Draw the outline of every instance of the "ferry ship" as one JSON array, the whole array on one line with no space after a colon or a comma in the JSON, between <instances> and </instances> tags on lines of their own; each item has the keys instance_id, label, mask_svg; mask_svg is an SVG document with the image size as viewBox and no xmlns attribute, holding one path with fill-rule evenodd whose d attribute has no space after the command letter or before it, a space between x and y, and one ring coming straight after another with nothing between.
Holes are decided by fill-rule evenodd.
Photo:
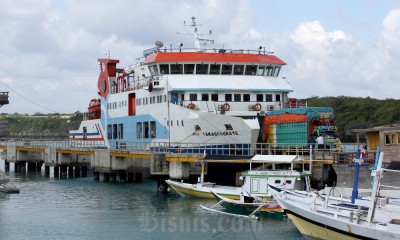
<instances>
[{"instance_id":1,"label":"ferry ship","mask_svg":"<svg viewBox=\"0 0 400 240\"><path fill-rule=\"evenodd\" d=\"M281 69L286 63L272 53L267 51L261 46L253 50L216 48L209 49L205 48L215 42L208 37L212 33L200 34L194 16L190 23L184 25L190 27L195 45L194 49L185 49L181 43L177 49L164 47L162 42L156 40L155 47L143 51L143 56L139 57L136 63L124 68L117 68L119 60L107 58L98 60L100 64L100 72L97 85L99 98L90 100L88 111L78 130L70 131L70 139L77 144L84 142L98 143L108 148L144 148L157 144L166 143L170 146L186 145L191 146L207 145L211 149L218 146L224 149L234 146L248 149L260 139L260 123L265 112L284 108L289 105L288 94L294 90L280 74Z\"/></svg>"}]
</instances>

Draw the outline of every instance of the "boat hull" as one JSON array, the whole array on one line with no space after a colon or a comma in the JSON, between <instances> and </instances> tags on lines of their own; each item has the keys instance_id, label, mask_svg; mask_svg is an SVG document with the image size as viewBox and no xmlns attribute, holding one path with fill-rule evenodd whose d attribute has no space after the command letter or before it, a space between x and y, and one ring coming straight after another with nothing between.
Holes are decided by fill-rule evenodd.
<instances>
[{"instance_id":1,"label":"boat hull","mask_svg":"<svg viewBox=\"0 0 400 240\"><path fill-rule=\"evenodd\" d=\"M339 240L344 239L342 240L360 239L360 238L364 239L369 239L361 236L357 235L347 232L340 231L324 224L307 219L291 211L285 210L285 212L288 217L302 234L308 236L312 237L312 239L326 239ZM374 238L369 238L370 240Z\"/></svg>"},{"instance_id":2,"label":"boat hull","mask_svg":"<svg viewBox=\"0 0 400 240\"><path fill-rule=\"evenodd\" d=\"M315 195L305 196L299 196L286 190L286 193L273 193L275 199L282 207L287 216L292 220L295 225L303 235L320 239L399 239L400 234L399 230L390 231L388 226L377 224L376 222L369 224L362 219L358 224L356 218L356 212L353 220L351 220L350 214L357 209L343 208L338 212L339 205L331 203L324 207L324 202L318 199Z\"/></svg>"},{"instance_id":3,"label":"boat hull","mask_svg":"<svg viewBox=\"0 0 400 240\"><path fill-rule=\"evenodd\" d=\"M190 184L177 182L169 180L166 181L172 189L176 191L179 195L183 197L194 198L203 198L214 199L214 195L212 194L211 190L216 192L221 195L228 198L233 199L239 200L240 196L241 188L237 188L231 187L230 186L231 190L227 189L220 189L213 187L197 187L197 184Z\"/></svg>"},{"instance_id":4,"label":"boat hull","mask_svg":"<svg viewBox=\"0 0 400 240\"><path fill-rule=\"evenodd\" d=\"M265 218L270 217L282 219L283 215L283 209L277 204L273 202L250 202L252 203L243 202L243 200L238 200L228 199L213 192L214 197L219 203L228 213L240 215L245 216L249 216L253 215ZM260 210L259 208L264 204L264 205Z\"/></svg>"}]
</instances>

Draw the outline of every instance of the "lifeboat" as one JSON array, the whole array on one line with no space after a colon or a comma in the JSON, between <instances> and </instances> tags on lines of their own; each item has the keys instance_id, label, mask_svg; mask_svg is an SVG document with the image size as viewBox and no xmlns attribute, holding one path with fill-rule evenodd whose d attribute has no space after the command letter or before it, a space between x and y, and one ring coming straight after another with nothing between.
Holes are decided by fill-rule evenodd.
<instances>
[{"instance_id":1,"label":"lifeboat","mask_svg":"<svg viewBox=\"0 0 400 240\"><path fill-rule=\"evenodd\" d=\"M89 113L89 119L100 119L101 115L101 103L100 99L91 99L89 105L88 109Z\"/></svg>"}]
</instances>

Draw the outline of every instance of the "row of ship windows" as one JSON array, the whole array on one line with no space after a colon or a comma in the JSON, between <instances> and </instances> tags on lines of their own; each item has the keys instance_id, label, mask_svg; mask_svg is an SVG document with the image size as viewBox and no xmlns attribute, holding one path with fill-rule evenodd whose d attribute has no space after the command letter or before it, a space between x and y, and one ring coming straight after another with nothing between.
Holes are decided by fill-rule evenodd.
<instances>
[{"instance_id":1,"label":"row of ship windows","mask_svg":"<svg viewBox=\"0 0 400 240\"><path fill-rule=\"evenodd\" d=\"M137 106L167 102L167 96L165 95L160 95L156 96L149 97L136 99L136 104ZM203 93L199 96L200 95L196 93L189 94L189 101L199 101L197 100L206 101L219 101L219 94L215 94ZM246 102L251 102L250 94L225 94L225 101ZM281 94L275 94L275 99L273 99L273 94L256 94L256 102L263 102L265 98L265 102L276 101L281 101ZM124 101L112 102L108 103L108 109L116 109L120 107L127 107L127 100ZM184 99L184 96L181 97Z\"/></svg>"},{"instance_id":2,"label":"row of ship windows","mask_svg":"<svg viewBox=\"0 0 400 240\"><path fill-rule=\"evenodd\" d=\"M143 122L137 122L136 125L136 139L140 139L157 138L156 123L155 121L145 121ZM123 139L123 130L124 126L120 123L121 124L108 124L107 127L107 135L108 139ZM226 129L226 131L230 131L234 130L231 124L224 124ZM174 120L168 120L167 122L167 126L169 127L173 127L174 125ZM183 120L176 120L176 126L184 126L184 124ZM194 131L197 132L201 131L201 129L200 125L195 125L194 127Z\"/></svg>"},{"instance_id":3,"label":"row of ship windows","mask_svg":"<svg viewBox=\"0 0 400 240\"><path fill-rule=\"evenodd\" d=\"M138 106L152 104L166 102L167 100L167 96L165 95L160 95L156 96L148 97L144 98L140 98L136 99L136 105ZM128 103L125 99L124 101L111 102L107 104L109 110L110 109L115 109L123 107L127 107Z\"/></svg>"},{"instance_id":4,"label":"row of ship windows","mask_svg":"<svg viewBox=\"0 0 400 240\"><path fill-rule=\"evenodd\" d=\"M156 75L173 74L199 74L222 75L248 75L267 76L271 76L278 77L281 68L280 66L264 65L255 65L253 64L249 65L237 64L239 65L225 64L186 64L172 63L174 64L160 64L150 65L149 69L152 75Z\"/></svg>"},{"instance_id":5,"label":"row of ship windows","mask_svg":"<svg viewBox=\"0 0 400 240\"><path fill-rule=\"evenodd\" d=\"M138 106L152 104L160 103L168 101L167 100L167 96L165 95L157 95L159 96L154 96L150 97L140 98L136 99L136 105Z\"/></svg>"},{"instance_id":6,"label":"row of ship windows","mask_svg":"<svg viewBox=\"0 0 400 240\"><path fill-rule=\"evenodd\" d=\"M199 100L199 95L196 93L193 93L189 94L189 100L192 101L199 101L197 100L206 101L217 101L221 101L219 100L219 96L218 94L214 94L202 93L200 97L202 98L200 99ZM244 102L248 102L252 101L250 96L252 95L250 94L225 94L224 97L225 101L228 102L232 101L239 102L243 101ZM281 99L281 95L279 94L275 94L275 99L273 99L273 94L256 94L256 99L254 99L258 102L262 102L264 101L264 97L265 95L265 100L266 102L275 101L280 101ZM211 99L210 97L211 94Z\"/></svg>"},{"instance_id":7,"label":"row of ship windows","mask_svg":"<svg viewBox=\"0 0 400 240\"><path fill-rule=\"evenodd\" d=\"M143 122L137 122L136 125L136 139L140 139L157 138L156 123L155 121L145 121ZM107 133L108 139L123 139L123 124L109 124L107 128ZM177 126L182 125L180 126L184 126L183 124L183 120L179 121L178 119L176 122ZM173 120L171 120L166 122L168 126L173 126Z\"/></svg>"}]
</instances>

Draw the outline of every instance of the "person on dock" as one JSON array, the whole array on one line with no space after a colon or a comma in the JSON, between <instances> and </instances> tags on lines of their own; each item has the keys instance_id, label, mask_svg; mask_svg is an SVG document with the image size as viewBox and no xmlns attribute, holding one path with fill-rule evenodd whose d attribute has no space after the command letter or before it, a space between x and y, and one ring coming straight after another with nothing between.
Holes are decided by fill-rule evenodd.
<instances>
[{"instance_id":1,"label":"person on dock","mask_svg":"<svg viewBox=\"0 0 400 240\"><path fill-rule=\"evenodd\" d=\"M324 138L322 134L320 134L319 137L316 138L316 141L318 145L318 149L320 150L324 150L325 146L324 148Z\"/></svg>"},{"instance_id":2,"label":"person on dock","mask_svg":"<svg viewBox=\"0 0 400 240\"><path fill-rule=\"evenodd\" d=\"M313 134L311 134L307 141L309 145L309 150L310 148L315 149L315 146L317 142L315 138L315 135ZM311 155L311 152L310 153Z\"/></svg>"}]
</instances>

